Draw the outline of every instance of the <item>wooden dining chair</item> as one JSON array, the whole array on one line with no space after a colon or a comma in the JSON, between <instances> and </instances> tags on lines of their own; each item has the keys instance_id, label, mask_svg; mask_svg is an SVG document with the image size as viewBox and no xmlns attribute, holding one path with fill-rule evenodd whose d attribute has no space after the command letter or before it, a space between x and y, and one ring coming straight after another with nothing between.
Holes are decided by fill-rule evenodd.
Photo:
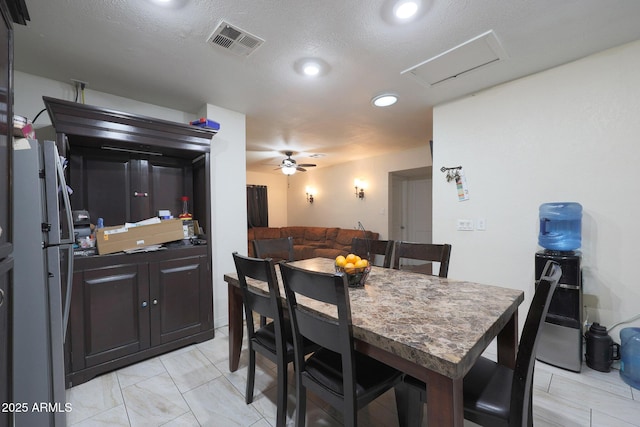
<instances>
[{"instance_id":1,"label":"wooden dining chair","mask_svg":"<svg viewBox=\"0 0 640 427\"><path fill-rule=\"evenodd\" d=\"M252 240L255 257L264 259L267 258L272 258L275 262L286 261L294 261L294 254L293 237L284 237L286 238L266 239Z\"/></svg>"},{"instance_id":2,"label":"wooden dining chair","mask_svg":"<svg viewBox=\"0 0 640 427\"><path fill-rule=\"evenodd\" d=\"M393 269L405 269L422 273L436 275L445 279L448 275L449 262L451 250L451 244L438 244L416 243L401 241L395 242ZM404 263L403 260L412 260L427 261L427 264L419 265ZM437 262L440 264L438 274L433 274L431 262Z\"/></svg>"},{"instance_id":3,"label":"wooden dining chair","mask_svg":"<svg viewBox=\"0 0 640 427\"><path fill-rule=\"evenodd\" d=\"M311 391L331 405L342 412L345 426L356 427L358 411L401 381L401 372L354 350L351 313L347 279L344 273L329 274L305 270L286 264L281 264L281 270L294 339L297 405L295 423L296 427L304 427L305 423L307 389ZM298 296L305 297L305 306L309 300L317 301L332 307L332 311L337 313L337 319L332 319L325 315L319 314L297 304ZM303 337L322 346L305 361L303 348Z\"/></svg>"},{"instance_id":4,"label":"wooden dining chair","mask_svg":"<svg viewBox=\"0 0 640 427\"><path fill-rule=\"evenodd\" d=\"M374 263L376 255L381 255L383 259L382 267L389 268L391 265L394 240L375 240L359 238L353 238L351 245L351 252L361 257L367 259L372 263Z\"/></svg>"},{"instance_id":5,"label":"wooden dining chair","mask_svg":"<svg viewBox=\"0 0 640 427\"><path fill-rule=\"evenodd\" d=\"M545 319L551 299L562 273L560 265L552 261L548 261L538 283L524 324L514 370L481 356L465 377L463 383L465 418L483 426L533 426L532 408L533 376L539 333Z\"/></svg>"},{"instance_id":6,"label":"wooden dining chair","mask_svg":"<svg viewBox=\"0 0 640 427\"><path fill-rule=\"evenodd\" d=\"M536 288L525 322L521 336L516 359L515 368L512 369L481 356L475 363L463 379L463 403L465 419L486 427L520 427L533 425L532 408L533 377L537 344L540 330L545 319L553 293L562 274L560 265L553 261L548 261ZM420 394L422 401L426 403L425 383L407 375L403 384L413 387L413 391L404 391L415 399L415 393ZM406 423L413 426L420 426L423 418L423 404L418 407L410 407L409 419Z\"/></svg>"},{"instance_id":7,"label":"wooden dining chair","mask_svg":"<svg viewBox=\"0 0 640 427\"><path fill-rule=\"evenodd\" d=\"M277 405L276 424L283 427L286 422L287 384L287 365L294 360L293 343L290 322L284 317L282 304L273 261L271 258L263 259L246 257L234 252L233 257L243 298L249 349L249 359L246 388L245 400L247 404L252 403L253 399L255 376L255 351L260 353L276 364L277 368ZM268 294L260 293L249 288L247 284L247 278L266 282L269 290ZM272 320L268 323L256 329L253 318L254 312ZM317 345L304 341L301 347L301 352L307 354L316 349Z\"/></svg>"}]
</instances>

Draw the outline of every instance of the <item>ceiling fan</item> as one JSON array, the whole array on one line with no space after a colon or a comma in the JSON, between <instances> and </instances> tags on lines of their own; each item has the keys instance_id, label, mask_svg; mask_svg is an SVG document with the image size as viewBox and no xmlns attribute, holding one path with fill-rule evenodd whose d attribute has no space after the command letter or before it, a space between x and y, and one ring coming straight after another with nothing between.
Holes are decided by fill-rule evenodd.
<instances>
[{"instance_id":1,"label":"ceiling fan","mask_svg":"<svg viewBox=\"0 0 640 427\"><path fill-rule=\"evenodd\" d=\"M285 175L293 175L297 171L305 172L307 167L315 167L315 164L299 164L293 159L291 157L294 153L291 151L287 151L283 153L288 157L283 160L279 167L275 169L281 169Z\"/></svg>"}]
</instances>

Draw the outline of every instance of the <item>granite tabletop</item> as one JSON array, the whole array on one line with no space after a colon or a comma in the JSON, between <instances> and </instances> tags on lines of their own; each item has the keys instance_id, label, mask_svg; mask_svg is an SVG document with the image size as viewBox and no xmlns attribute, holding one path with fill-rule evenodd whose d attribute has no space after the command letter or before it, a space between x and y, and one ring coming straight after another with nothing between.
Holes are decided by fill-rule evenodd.
<instances>
[{"instance_id":1,"label":"granite tabletop","mask_svg":"<svg viewBox=\"0 0 640 427\"><path fill-rule=\"evenodd\" d=\"M349 289L354 337L450 378L462 378L478 357L502 329L524 299L524 293L520 290L456 280L373 266L364 287ZM298 267L315 271L334 272L334 260L324 258L314 258L290 263ZM321 303L310 304L305 303L309 307L330 316L336 317ZM237 275L233 273L225 275L226 281L237 286ZM266 284L251 281L250 286L265 289ZM277 268L278 280L282 282Z\"/></svg>"}]
</instances>

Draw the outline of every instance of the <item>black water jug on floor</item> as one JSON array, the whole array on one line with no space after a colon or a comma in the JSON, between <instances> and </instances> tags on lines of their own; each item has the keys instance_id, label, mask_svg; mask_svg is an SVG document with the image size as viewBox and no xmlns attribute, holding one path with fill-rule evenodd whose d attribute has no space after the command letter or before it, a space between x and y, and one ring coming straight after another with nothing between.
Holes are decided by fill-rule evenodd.
<instances>
[{"instance_id":1,"label":"black water jug on floor","mask_svg":"<svg viewBox=\"0 0 640 427\"><path fill-rule=\"evenodd\" d=\"M605 327L596 322L594 322L585 334L586 344L586 364L592 369L603 372L609 372L613 361L620 359L620 348L619 344L613 342Z\"/></svg>"}]
</instances>

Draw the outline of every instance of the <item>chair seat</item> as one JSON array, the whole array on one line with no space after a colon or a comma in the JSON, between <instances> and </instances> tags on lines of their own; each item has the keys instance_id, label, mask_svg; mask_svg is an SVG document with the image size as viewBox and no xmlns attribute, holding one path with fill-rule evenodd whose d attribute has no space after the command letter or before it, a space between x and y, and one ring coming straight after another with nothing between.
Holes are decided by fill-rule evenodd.
<instances>
[{"instance_id":1,"label":"chair seat","mask_svg":"<svg viewBox=\"0 0 640 427\"><path fill-rule=\"evenodd\" d=\"M369 401L368 397L380 395L400 380L400 372L361 353L355 352L356 380L356 396L357 400ZM343 385L341 355L335 352L322 348L311 356L306 362L306 369L302 375L328 388L337 395L344 396Z\"/></svg>"},{"instance_id":2,"label":"chair seat","mask_svg":"<svg viewBox=\"0 0 640 427\"><path fill-rule=\"evenodd\" d=\"M465 414L465 418L482 425L490 425L494 426L507 425L510 411L512 381L513 377L513 370L481 356L464 378L463 382Z\"/></svg>"},{"instance_id":3,"label":"chair seat","mask_svg":"<svg viewBox=\"0 0 640 427\"><path fill-rule=\"evenodd\" d=\"M255 331L253 339L253 342L275 354L276 354L276 343L275 326L272 321L265 326ZM283 334L285 339L286 351L285 359L289 361L293 359L294 349L291 326L287 319L287 321L283 322ZM319 346L304 338L303 343L305 354L315 351Z\"/></svg>"}]
</instances>

